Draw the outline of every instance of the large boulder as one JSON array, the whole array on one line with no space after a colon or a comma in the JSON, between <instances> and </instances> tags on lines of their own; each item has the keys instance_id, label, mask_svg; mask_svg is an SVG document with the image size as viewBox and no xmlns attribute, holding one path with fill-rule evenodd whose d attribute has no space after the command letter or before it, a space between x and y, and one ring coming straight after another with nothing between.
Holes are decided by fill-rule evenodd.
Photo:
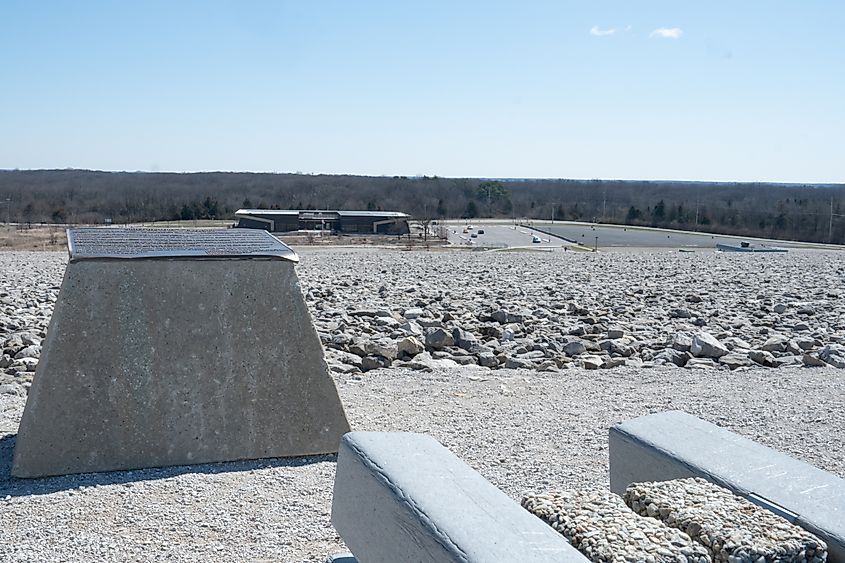
<instances>
[{"instance_id":1,"label":"large boulder","mask_svg":"<svg viewBox=\"0 0 845 563\"><path fill-rule=\"evenodd\" d=\"M719 358L719 363L728 366L731 370L752 365L752 362L748 355L735 352L732 352Z\"/></svg>"},{"instance_id":2,"label":"large boulder","mask_svg":"<svg viewBox=\"0 0 845 563\"><path fill-rule=\"evenodd\" d=\"M692 344L692 338L689 334L681 333L677 333L671 338L670 345L672 349L682 352L689 352Z\"/></svg>"},{"instance_id":3,"label":"large boulder","mask_svg":"<svg viewBox=\"0 0 845 563\"><path fill-rule=\"evenodd\" d=\"M563 351L569 356L577 356L586 352L587 348L583 342L579 340L573 340L564 344Z\"/></svg>"},{"instance_id":4,"label":"large boulder","mask_svg":"<svg viewBox=\"0 0 845 563\"><path fill-rule=\"evenodd\" d=\"M33 358L38 358L41 351L41 347L37 345L31 345L21 349L15 354L14 359Z\"/></svg>"},{"instance_id":5,"label":"large boulder","mask_svg":"<svg viewBox=\"0 0 845 563\"><path fill-rule=\"evenodd\" d=\"M495 355L491 352L483 352L478 355L478 364L482 366L487 367L493 368L498 367L499 363Z\"/></svg>"},{"instance_id":6,"label":"large boulder","mask_svg":"<svg viewBox=\"0 0 845 563\"><path fill-rule=\"evenodd\" d=\"M455 327L452 332L452 335L455 345L465 350L470 351L478 344L476 337L471 333L459 327Z\"/></svg>"},{"instance_id":7,"label":"large boulder","mask_svg":"<svg viewBox=\"0 0 845 563\"><path fill-rule=\"evenodd\" d=\"M425 346L415 336L409 336L400 340L397 345L397 350L400 355L403 355L413 357L421 353L425 350Z\"/></svg>"},{"instance_id":8,"label":"large boulder","mask_svg":"<svg viewBox=\"0 0 845 563\"><path fill-rule=\"evenodd\" d=\"M605 361L602 357L594 355L585 355L580 358L582 367L586 369L594 370L602 367Z\"/></svg>"},{"instance_id":9,"label":"large boulder","mask_svg":"<svg viewBox=\"0 0 845 563\"><path fill-rule=\"evenodd\" d=\"M448 346L453 346L455 343L453 336L448 332L442 328L436 328L436 329L428 333L425 338L425 344L427 348L438 350L442 349Z\"/></svg>"},{"instance_id":10,"label":"large boulder","mask_svg":"<svg viewBox=\"0 0 845 563\"><path fill-rule=\"evenodd\" d=\"M712 335L706 332L701 332L694 335L691 342L690 351L695 357L714 358L719 358L729 353L729 350L717 339Z\"/></svg>"},{"instance_id":11,"label":"large boulder","mask_svg":"<svg viewBox=\"0 0 845 563\"><path fill-rule=\"evenodd\" d=\"M684 352L676 350L672 348L667 348L655 355L653 359L655 365L664 365L673 364L679 367L684 367L690 358L689 352Z\"/></svg>"},{"instance_id":12,"label":"large boulder","mask_svg":"<svg viewBox=\"0 0 845 563\"><path fill-rule=\"evenodd\" d=\"M510 369L533 369L534 363L527 359L515 357L508 357L504 367Z\"/></svg>"},{"instance_id":13,"label":"large boulder","mask_svg":"<svg viewBox=\"0 0 845 563\"><path fill-rule=\"evenodd\" d=\"M837 344L829 344L820 350L818 354L819 358L828 364L838 368L845 368L845 346Z\"/></svg>"},{"instance_id":14,"label":"large boulder","mask_svg":"<svg viewBox=\"0 0 845 563\"><path fill-rule=\"evenodd\" d=\"M802 362L805 366L812 367L830 367L827 363L815 355L808 353L804 353L802 357Z\"/></svg>"},{"instance_id":15,"label":"large boulder","mask_svg":"<svg viewBox=\"0 0 845 563\"><path fill-rule=\"evenodd\" d=\"M788 338L782 335L776 334L767 339L761 347L762 352L763 351L775 353L782 352L786 352L789 342Z\"/></svg>"},{"instance_id":16,"label":"large boulder","mask_svg":"<svg viewBox=\"0 0 845 563\"><path fill-rule=\"evenodd\" d=\"M374 355L368 355L362 359L361 370L365 372L381 368L386 368L391 366L391 360L382 356Z\"/></svg>"},{"instance_id":17,"label":"large boulder","mask_svg":"<svg viewBox=\"0 0 845 563\"><path fill-rule=\"evenodd\" d=\"M398 356L397 342L387 339L380 339L373 341L368 341L363 345L367 355L381 356L390 360L395 360Z\"/></svg>"},{"instance_id":18,"label":"large boulder","mask_svg":"<svg viewBox=\"0 0 845 563\"><path fill-rule=\"evenodd\" d=\"M767 367L776 367L777 365L776 360L772 353L768 351L764 350L753 350L748 353L748 357L753 361L758 364Z\"/></svg>"}]
</instances>

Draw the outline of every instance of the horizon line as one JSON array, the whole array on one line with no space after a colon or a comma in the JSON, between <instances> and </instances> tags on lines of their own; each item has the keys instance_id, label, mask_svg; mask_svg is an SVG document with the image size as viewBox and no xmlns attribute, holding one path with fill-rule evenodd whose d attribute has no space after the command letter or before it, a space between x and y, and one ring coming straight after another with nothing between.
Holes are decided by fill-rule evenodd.
<instances>
[{"instance_id":1,"label":"horizon line","mask_svg":"<svg viewBox=\"0 0 845 563\"><path fill-rule=\"evenodd\" d=\"M68 168L0 168L0 172L76 172L130 174L169 174L178 175L201 174L255 174L278 175L319 176L346 176L362 178L397 178L416 179L435 178L517 182L524 181L576 181L587 182L591 181L612 182L724 184L771 184L789 186L845 187L845 181L807 182L760 180L717 180L671 179L616 178L604 177L561 177L539 176L514 177L472 176L452 176L433 174L373 174L322 172L247 170L184 170L180 171L107 169L99 169L66 167Z\"/></svg>"}]
</instances>

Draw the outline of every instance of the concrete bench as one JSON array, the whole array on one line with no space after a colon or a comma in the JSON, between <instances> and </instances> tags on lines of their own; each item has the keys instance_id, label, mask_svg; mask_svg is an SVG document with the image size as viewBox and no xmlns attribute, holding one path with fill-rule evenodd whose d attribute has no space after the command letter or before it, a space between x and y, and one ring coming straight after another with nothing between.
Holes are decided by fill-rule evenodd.
<instances>
[{"instance_id":1,"label":"concrete bench","mask_svg":"<svg viewBox=\"0 0 845 563\"><path fill-rule=\"evenodd\" d=\"M631 482L659 481L698 476L725 487L759 505L771 510L820 537L828 544L828 560L834 563L845 563L845 480L765 446L680 411L670 411L626 421L610 429L609 442L611 490L621 495Z\"/></svg>"},{"instance_id":2,"label":"concrete bench","mask_svg":"<svg viewBox=\"0 0 845 563\"><path fill-rule=\"evenodd\" d=\"M430 436L413 433L352 432L343 436L339 450L332 508L332 523L360 563L434 562L499 563L516 560L523 563L556 562L584 563L588 560L572 547L563 536L521 507Z\"/></svg>"}]
</instances>

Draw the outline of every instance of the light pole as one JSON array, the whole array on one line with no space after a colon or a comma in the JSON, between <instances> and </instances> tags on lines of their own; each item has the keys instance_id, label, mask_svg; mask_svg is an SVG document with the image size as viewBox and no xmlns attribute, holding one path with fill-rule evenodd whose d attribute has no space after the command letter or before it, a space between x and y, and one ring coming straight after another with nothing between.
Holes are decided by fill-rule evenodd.
<instances>
[{"instance_id":1,"label":"light pole","mask_svg":"<svg viewBox=\"0 0 845 563\"><path fill-rule=\"evenodd\" d=\"M606 221L606 215L607 193L607 189L605 185L603 192L602 211L602 222Z\"/></svg>"}]
</instances>

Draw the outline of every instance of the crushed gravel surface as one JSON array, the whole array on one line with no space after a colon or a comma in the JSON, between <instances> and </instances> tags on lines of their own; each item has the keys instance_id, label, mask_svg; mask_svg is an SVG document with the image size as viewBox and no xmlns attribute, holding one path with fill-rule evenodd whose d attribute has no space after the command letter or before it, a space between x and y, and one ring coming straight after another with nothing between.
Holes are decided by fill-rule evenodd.
<instances>
[{"instance_id":1,"label":"crushed gravel surface","mask_svg":"<svg viewBox=\"0 0 845 563\"><path fill-rule=\"evenodd\" d=\"M679 368L629 369L598 372L574 369L559 375L511 370L485 373L478 368L464 367L426 373L401 370L374 370L361 379L340 377L337 385L354 429L429 432L518 502L526 491L608 484L607 429L613 424L632 417L669 409L682 409L845 477L845 412L843 375L827 370L756 370L744 372L699 372ZM343 546L329 522L334 465L332 456L294 460L273 460L53 478L29 482L8 479L12 441L8 436L0 440L0 559L8 561L151 560L194 561L319 561ZM6 434L14 433L23 405L21 397L0 397L0 426Z\"/></svg>"},{"instance_id":2,"label":"crushed gravel surface","mask_svg":"<svg viewBox=\"0 0 845 563\"><path fill-rule=\"evenodd\" d=\"M623 366L608 370L587 370L576 366L557 372L435 365L430 372L393 367L358 373L333 373L353 429L428 432L517 501L528 491L608 485L607 431L611 425L631 417L672 409L682 409L845 478L845 370L797 367L698 370L669 366L646 368ZM344 546L329 522L334 456L287 460L268 460L27 480L9 479L14 438L26 397L0 393L0 561L321 561ZM341 276L356 254L345 250L304 253L302 267L304 289L332 284L328 271ZM30 279L52 286L63 253L31 260ZM0 256L0 277L24 284L27 276L11 275L9 268L20 268L22 254L10 253ZM756 296L760 287L742 289L726 284L709 288L710 295L734 302L740 289ZM588 282L591 292L611 291L616 280L594 275ZM827 258L802 259L800 267L825 267ZM443 286L450 284L449 267L441 268ZM382 284L378 277L366 276L360 283ZM421 257L431 276L433 257ZM494 283L479 276L472 284ZM406 265L414 254L408 253L402 259Z\"/></svg>"}]
</instances>

